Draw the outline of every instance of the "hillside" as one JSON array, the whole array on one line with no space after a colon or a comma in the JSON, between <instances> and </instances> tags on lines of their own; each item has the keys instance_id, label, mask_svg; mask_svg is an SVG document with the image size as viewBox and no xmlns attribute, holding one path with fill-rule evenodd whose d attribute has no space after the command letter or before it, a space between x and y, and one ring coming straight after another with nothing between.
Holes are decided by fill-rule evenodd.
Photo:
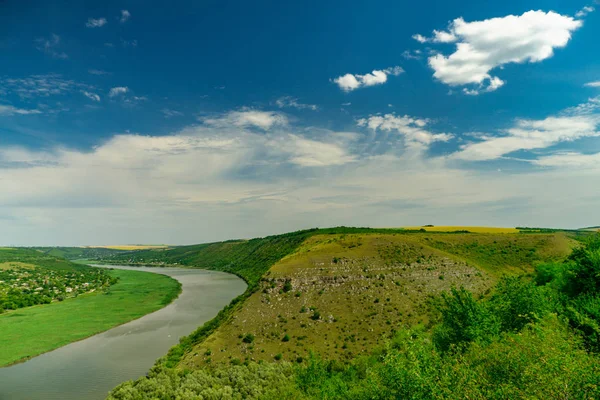
<instances>
[{"instance_id":1,"label":"hillside","mask_svg":"<svg viewBox=\"0 0 600 400\"><path fill-rule=\"evenodd\" d=\"M35 250L52 257L63 258L69 260L94 259L98 259L128 252L125 250L113 249L98 247L32 247L31 250Z\"/></svg>"},{"instance_id":2,"label":"hillside","mask_svg":"<svg viewBox=\"0 0 600 400\"><path fill-rule=\"evenodd\" d=\"M0 264L13 262L17 262L50 270L72 271L89 270L90 267L74 263L67 260L60 255L46 253L34 249L22 248L0 248Z\"/></svg>"},{"instance_id":3,"label":"hillside","mask_svg":"<svg viewBox=\"0 0 600 400\"><path fill-rule=\"evenodd\" d=\"M530 235L510 234L449 234L435 233L401 234L362 233L358 234L319 234L310 237L293 253L272 266L261 281L259 287L233 315L210 336L187 352L180 366L193 369L208 364L282 359L292 361L306 359L312 350L327 359L345 359L368 353L386 340L399 328L430 323L428 305L430 298L454 287L462 286L479 295L487 293L501 275L531 273L535 263L544 260L560 260L570 252L571 241L562 233Z\"/></svg>"},{"instance_id":4,"label":"hillside","mask_svg":"<svg viewBox=\"0 0 600 400\"><path fill-rule=\"evenodd\" d=\"M597 297L585 297L599 290L588 270L599 266L600 236L583 252L581 242L558 230L545 233L453 233L382 231L378 230L353 232L313 231L291 252L269 268L254 288L236 300L216 318L182 341L149 373L149 377L122 384L111 393L109 399L132 400L158 396L173 398L220 397L278 399L366 399L413 398L417 399L504 398L597 398L600 372L596 351L600 328L597 322Z\"/></svg>"}]
</instances>

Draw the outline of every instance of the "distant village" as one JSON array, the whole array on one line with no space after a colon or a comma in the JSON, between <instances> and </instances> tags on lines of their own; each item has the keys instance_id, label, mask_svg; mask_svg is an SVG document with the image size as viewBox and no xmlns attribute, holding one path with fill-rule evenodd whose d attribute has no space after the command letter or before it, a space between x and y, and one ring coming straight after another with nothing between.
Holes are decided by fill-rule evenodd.
<instances>
[{"instance_id":1,"label":"distant village","mask_svg":"<svg viewBox=\"0 0 600 400\"><path fill-rule=\"evenodd\" d=\"M62 301L70 297L75 297L79 295L107 289L112 284L117 280L111 277L102 270L94 268L86 271L58 270L52 270L41 268L25 268L16 263L8 268L0 269L0 312L41 304L47 304L53 301Z\"/></svg>"}]
</instances>

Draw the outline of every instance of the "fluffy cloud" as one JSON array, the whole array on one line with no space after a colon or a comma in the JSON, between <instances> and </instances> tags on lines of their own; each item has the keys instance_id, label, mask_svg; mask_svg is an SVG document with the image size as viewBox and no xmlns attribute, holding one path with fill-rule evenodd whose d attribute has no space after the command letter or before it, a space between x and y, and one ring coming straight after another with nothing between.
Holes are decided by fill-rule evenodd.
<instances>
[{"instance_id":1,"label":"fluffy cloud","mask_svg":"<svg viewBox=\"0 0 600 400\"><path fill-rule=\"evenodd\" d=\"M96 94L91 92L86 91L82 91L82 94L91 100L98 102L101 100L99 95Z\"/></svg>"},{"instance_id":2,"label":"fluffy cloud","mask_svg":"<svg viewBox=\"0 0 600 400\"><path fill-rule=\"evenodd\" d=\"M429 38L419 34L414 35L411 37L420 43L452 43L458 40L457 36L451 32L440 31L434 30L433 33L433 37Z\"/></svg>"},{"instance_id":3,"label":"fluffy cloud","mask_svg":"<svg viewBox=\"0 0 600 400\"><path fill-rule=\"evenodd\" d=\"M389 75L397 76L403 73L404 71L400 66L396 66L380 70L374 70L370 73L363 75L349 73L338 77L332 80L344 91L349 92L359 88L383 84L386 83Z\"/></svg>"},{"instance_id":4,"label":"fluffy cloud","mask_svg":"<svg viewBox=\"0 0 600 400\"><path fill-rule=\"evenodd\" d=\"M268 130L275 126L286 126L288 123L288 119L284 114L275 112L251 110L245 109L241 111L232 111L226 114L217 117L201 118L201 120L204 124L216 127L225 127L229 126L242 127L256 127L264 130Z\"/></svg>"},{"instance_id":5,"label":"fluffy cloud","mask_svg":"<svg viewBox=\"0 0 600 400\"><path fill-rule=\"evenodd\" d=\"M586 137L600 136L597 127L600 122L595 118L579 116L571 117L550 117L543 120L518 120L514 126L506 131L504 136L482 137L482 141L463 145L460 151L450 156L450 158L473 161L480 161L497 159L516 151L525 150L545 149L558 143L572 141Z\"/></svg>"},{"instance_id":6,"label":"fluffy cloud","mask_svg":"<svg viewBox=\"0 0 600 400\"><path fill-rule=\"evenodd\" d=\"M41 111L37 110L22 109L14 107L15 106L5 105L1 105L0 103L0 116L26 115L33 114L41 114Z\"/></svg>"},{"instance_id":7,"label":"fluffy cloud","mask_svg":"<svg viewBox=\"0 0 600 400\"><path fill-rule=\"evenodd\" d=\"M119 19L120 24L121 23L125 23L131 16L130 12L127 10L121 10L121 15Z\"/></svg>"},{"instance_id":8,"label":"fluffy cloud","mask_svg":"<svg viewBox=\"0 0 600 400\"><path fill-rule=\"evenodd\" d=\"M295 108L300 110L307 109L314 111L318 111L318 106L311 104L304 104L299 102L298 99L290 96L285 96L276 100L275 104L280 108Z\"/></svg>"},{"instance_id":9,"label":"fluffy cloud","mask_svg":"<svg viewBox=\"0 0 600 400\"><path fill-rule=\"evenodd\" d=\"M540 62L553 56L555 49L565 47L571 38L573 32L582 26L582 22L553 12L529 11L519 16L511 15L504 17L471 22L466 22L460 17L450 24L448 32L434 31L434 39L422 38L427 41L440 42L457 42L456 51L448 56L439 54L430 57L427 62L434 71L434 77L442 82L451 86L474 85L473 89L466 89L466 93L472 95L496 90L504 84L501 78L491 75L492 70L509 63Z\"/></svg>"},{"instance_id":10,"label":"fluffy cloud","mask_svg":"<svg viewBox=\"0 0 600 400\"><path fill-rule=\"evenodd\" d=\"M61 44L61 40L60 36L56 34L52 34L49 38L39 38L35 40L36 48L40 51L44 52L54 58L61 59L67 59L68 55L64 52L59 50Z\"/></svg>"},{"instance_id":11,"label":"fluffy cloud","mask_svg":"<svg viewBox=\"0 0 600 400\"><path fill-rule=\"evenodd\" d=\"M108 23L107 22L106 18L100 18L96 19L92 18L89 18L85 25L86 27L91 28L98 28L103 26Z\"/></svg>"},{"instance_id":12,"label":"fluffy cloud","mask_svg":"<svg viewBox=\"0 0 600 400\"><path fill-rule=\"evenodd\" d=\"M129 92L129 88L127 87L114 87L110 89L109 93L109 97L113 98L114 97L121 95L123 95Z\"/></svg>"},{"instance_id":13,"label":"fluffy cloud","mask_svg":"<svg viewBox=\"0 0 600 400\"><path fill-rule=\"evenodd\" d=\"M455 137L451 134L445 133L433 133L425 128L431 123L426 119L421 119L408 116L397 116L394 114L387 114L385 115L376 115L361 119L357 121L357 125L374 130L378 130L392 132L396 132L402 135L405 139L407 146L413 150L423 150L427 148L434 142L446 142Z\"/></svg>"}]
</instances>

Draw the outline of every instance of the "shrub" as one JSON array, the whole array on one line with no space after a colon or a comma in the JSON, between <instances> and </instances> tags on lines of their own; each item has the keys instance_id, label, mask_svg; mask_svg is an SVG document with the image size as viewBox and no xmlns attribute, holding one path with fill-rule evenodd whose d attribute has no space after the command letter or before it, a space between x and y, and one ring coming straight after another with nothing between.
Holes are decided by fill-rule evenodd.
<instances>
[{"instance_id":1,"label":"shrub","mask_svg":"<svg viewBox=\"0 0 600 400\"><path fill-rule=\"evenodd\" d=\"M242 341L245 343L253 343L255 339L255 336L253 334L249 333L248 332L245 336L244 334Z\"/></svg>"},{"instance_id":2,"label":"shrub","mask_svg":"<svg viewBox=\"0 0 600 400\"><path fill-rule=\"evenodd\" d=\"M285 334L282 340L284 342L289 342L290 340L290 336L287 334Z\"/></svg>"},{"instance_id":3,"label":"shrub","mask_svg":"<svg viewBox=\"0 0 600 400\"><path fill-rule=\"evenodd\" d=\"M433 339L438 349L445 351L455 348L459 349L471 342L481 340L488 340L493 336L498 334L500 330L500 322L496 316L492 314L486 305L482 303L478 303L473 297L471 293L463 288L457 289L453 288L450 295L445 293L442 296L442 304L438 307L442 317L442 323L435 329Z\"/></svg>"},{"instance_id":4,"label":"shrub","mask_svg":"<svg viewBox=\"0 0 600 400\"><path fill-rule=\"evenodd\" d=\"M496 291L490 301L493 312L500 320L502 331L519 331L527 324L537 321L556 308L556 300L554 299L553 292L542 287L537 286L533 283L522 279L518 277L507 277L500 280L496 287Z\"/></svg>"}]
</instances>

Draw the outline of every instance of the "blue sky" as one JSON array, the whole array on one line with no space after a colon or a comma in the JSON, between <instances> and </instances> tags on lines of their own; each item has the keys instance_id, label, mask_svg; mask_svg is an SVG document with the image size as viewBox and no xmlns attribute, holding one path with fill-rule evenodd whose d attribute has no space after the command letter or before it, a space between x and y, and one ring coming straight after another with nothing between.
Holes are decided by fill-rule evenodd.
<instances>
[{"instance_id":1,"label":"blue sky","mask_svg":"<svg viewBox=\"0 0 600 400\"><path fill-rule=\"evenodd\" d=\"M176 1L160 5L139 1L70 2L66 1L21 2L8 0L0 3L0 223L0 243L9 245L54 244L187 243L255 236L317 226L346 225L393 226L428 224L524 225L574 227L597 225L600 169L600 76L598 3L557 1L451 2L349 1L307 2Z\"/></svg>"}]
</instances>

